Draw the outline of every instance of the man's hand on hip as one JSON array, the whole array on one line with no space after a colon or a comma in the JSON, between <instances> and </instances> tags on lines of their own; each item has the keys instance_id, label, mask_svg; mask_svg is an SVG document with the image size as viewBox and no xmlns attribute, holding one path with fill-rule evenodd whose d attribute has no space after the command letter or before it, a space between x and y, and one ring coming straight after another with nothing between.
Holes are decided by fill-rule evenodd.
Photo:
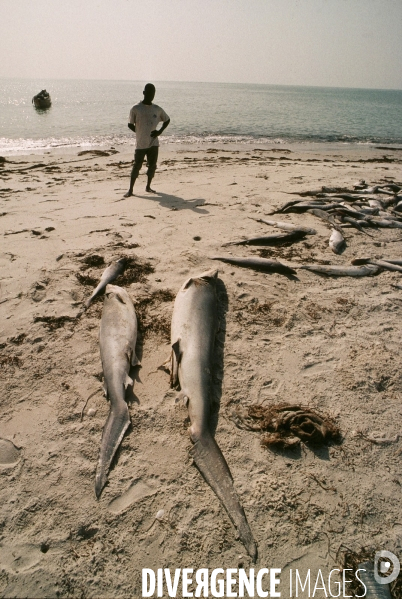
<instances>
[{"instance_id":1,"label":"man's hand on hip","mask_svg":"<svg viewBox=\"0 0 402 599\"><path fill-rule=\"evenodd\" d=\"M160 135L160 131L159 130L155 130L151 132L150 135L153 138L158 137Z\"/></svg>"}]
</instances>

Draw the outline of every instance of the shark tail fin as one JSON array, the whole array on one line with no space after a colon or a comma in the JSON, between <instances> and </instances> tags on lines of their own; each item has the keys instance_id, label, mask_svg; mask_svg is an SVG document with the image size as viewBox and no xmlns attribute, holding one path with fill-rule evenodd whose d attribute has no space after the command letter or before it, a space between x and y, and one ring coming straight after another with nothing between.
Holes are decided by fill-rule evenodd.
<instances>
[{"instance_id":1,"label":"shark tail fin","mask_svg":"<svg viewBox=\"0 0 402 599\"><path fill-rule=\"evenodd\" d=\"M244 511L234 487L232 477L229 468L221 451L214 438L210 434L202 436L198 439L190 450L190 454L193 458L196 465L203 477L213 490L222 503L238 532L239 537L253 561L255 562L257 558L257 547L245 515Z\"/></svg>"},{"instance_id":2,"label":"shark tail fin","mask_svg":"<svg viewBox=\"0 0 402 599\"><path fill-rule=\"evenodd\" d=\"M122 401L112 405L103 431L100 451L95 480L95 489L96 497L99 498L107 480L107 476L114 456L121 442L126 431L130 424L130 419L127 405L123 399Z\"/></svg>"}]
</instances>

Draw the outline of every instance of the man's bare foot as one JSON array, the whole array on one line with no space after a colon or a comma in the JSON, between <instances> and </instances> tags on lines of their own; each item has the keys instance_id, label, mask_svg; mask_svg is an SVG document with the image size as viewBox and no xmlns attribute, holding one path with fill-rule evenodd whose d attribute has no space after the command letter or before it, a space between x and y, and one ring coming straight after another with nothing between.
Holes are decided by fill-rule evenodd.
<instances>
[{"instance_id":1,"label":"man's bare foot","mask_svg":"<svg viewBox=\"0 0 402 599\"><path fill-rule=\"evenodd\" d=\"M133 192L129 190L123 197L131 197L133 194Z\"/></svg>"},{"instance_id":2,"label":"man's bare foot","mask_svg":"<svg viewBox=\"0 0 402 599\"><path fill-rule=\"evenodd\" d=\"M157 193L156 191L151 188L152 187L147 186L146 189L147 192L150 193Z\"/></svg>"}]
</instances>

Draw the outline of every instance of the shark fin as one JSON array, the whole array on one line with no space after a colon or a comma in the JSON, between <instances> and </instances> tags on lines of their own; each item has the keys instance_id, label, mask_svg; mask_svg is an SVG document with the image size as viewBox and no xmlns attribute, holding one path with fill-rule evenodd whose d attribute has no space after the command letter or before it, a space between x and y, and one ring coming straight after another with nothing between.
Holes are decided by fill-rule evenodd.
<instances>
[{"instance_id":1,"label":"shark fin","mask_svg":"<svg viewBox=\"0 0 402 599\"><path fill-rule=\"evenodd\" d=\"M98 500L107 480L107 476L114 456L130 423L130 419L127 405L125 401L121 401L116 404L112 405L102 435L101 445L95 480L95 492Z\"/></svg>"},{"instance_id":2,"label":"shark fin","mask_svg":"<svg viewBox=\"0 0 402 599\"><path fill-rule=\"evenodd\" d=\"M131 361L131 365L134 366L141 366L141 362L140 361L136 355L135 350L133 353L132 351Z\"/></svg>"},{"instance_id":3,"label":"shark fin","mask_svg":"<svg viewBox=\"0 0 402 599\"><path fill-rule=\"evenodd\" d=\"M237 530L240 539L253 561L255 562L257 558L257 546L255 542L243 509L233 484L231 473L224 457L214 438L209 434L198 438L189 452L192 457L198 469L206 481L211 487L224 506L230 518Z\"/></svg>"},{"instance_id":4,"label":"shark fin","mask_svg":"<svg viewBox=\"0 0 402 599\"><path fill-rule=\"evenodd\" d=\"M132 378L127 374L126 375L125 381L124 385L126 390L128 387L129 386L133 386L134 383Z\"/></svg>"},{"instance_id":5,"label":"shark fin","mask_svg":"<svg viewBox=\"0 0 402 599\"><path fill-rule=\"evenodd\" d=\"M170 381L171 387L177 388L179 385L178 369L181 358L180 339L179 339L174 343L172 344L171 359L170 357L171 362L170 373Z\"/></svg>"}]
</instances>

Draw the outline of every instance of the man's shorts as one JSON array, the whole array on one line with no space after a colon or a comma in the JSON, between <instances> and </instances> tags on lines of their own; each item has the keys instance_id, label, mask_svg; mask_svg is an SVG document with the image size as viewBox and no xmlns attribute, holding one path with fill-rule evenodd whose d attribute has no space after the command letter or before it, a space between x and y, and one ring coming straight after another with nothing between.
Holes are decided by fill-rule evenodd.
<instances>
[{"instance_id":1,"label":"man's shorts","mask_svg":"<svg viewBox=\"0 0 402 599\"><path fill-rule=\"evenodd\" d=\"M156 170L159 146L151 146L150 148L142 149L136 149L134 156L134 163L132 171L132 176L137 177L139 173L143 163L145 156L147 159L147 176L153 178Z\"/></svg>"}]
</instances>

